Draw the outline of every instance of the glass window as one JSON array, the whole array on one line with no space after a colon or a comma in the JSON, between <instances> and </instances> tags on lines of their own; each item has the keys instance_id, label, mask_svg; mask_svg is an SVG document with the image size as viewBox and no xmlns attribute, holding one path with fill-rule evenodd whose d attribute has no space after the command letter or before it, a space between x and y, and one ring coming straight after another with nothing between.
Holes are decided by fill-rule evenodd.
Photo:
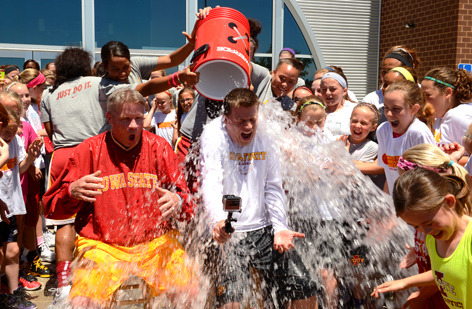
<instances>
[{"instance_id":1,"label":"glass window","mask_svg":"<svg viewBox=\"0 0 472 309\"><path fill-rule=\"evenodd\" d=\"M272 53L272 0L228 0L223 2L215 0L198 0L199 9L208 6L214 7L217 5L234 8L244 14L246 18L253 18L257 20L261 23L262 29L258 36L259 44L259 49L255 52L264 53Z\"/></svg>"},{"instance_id":2,"label":"glass window","mask_svg":"<svg viewBox=\"0 0 472 309\"><path fill-rule=\"evenodd\" d=\"M254 58L253 62L267 68L270 71L272 71L271 66L272 68L272 58L270 57L254 57Z\"/></svg>"},{"instance_id":3,"label":"glass window","mask_svg":"<svg viewBox=\"0 0 472 309\"><path fill-rule=\"evenodd\" d=\"M300 58L298 59L304 63L304 69L301 73L299 77L305 80L306 85L311 86L312 81L313 83L313 78L316 71L316 67L313 59L311 58Z\"/></svg>"},{"instance_id":4,"label":"glass window","mask_svg":"<svg viewBox=\"0 0 472 309\"><path fill-rule=\"evenodd\" d=\"M287 47L291 48L298 54L306 54L310 55L311 53L307 44L298 25L290 12L284 4L284 37L283 44L284 48Z\"/></svg>"},{"instance_id":5,"label":"glass window","mask_svg":"<svg viewBox=\"0 0 472 309\"><path fill-rule=\"evenodd\" d=\"M0 65L17 65L22 71L23 65L26 59L24 58L16 58L4 57L0 57Z\"/></svg>"},{"instance_id":6,"label":"glass window","mask_svg":"<svg viewBox=\"0 0 472 309\"><path fill-rule=\"evenodd\" d=\"M82 38L81 17L81 1L77 0L72 1L54 0L47 1L46 3L39 1L27 1L2 1L1 7L3 15L0 19L0 29L2 29L1 39L2 43L23 44L53 45L70 46L80 46Z\"/></svg>"},{"instance_id":7,"label":"glass window","mask_svg":"<svg viewBox=\"0 0 472 309\"><path fill-rule=\"evenodd\" d=\"M186 13L185 1L162 1L144 0L132 2L125 0L115 0L112 5L107 1L95 1L95 36L97 44L99 48L109 41L115 40L123 42L131 49L165 49L174 50L186 43L186 38L182 33L186 28Z\"/></svg>"}]
</instances>

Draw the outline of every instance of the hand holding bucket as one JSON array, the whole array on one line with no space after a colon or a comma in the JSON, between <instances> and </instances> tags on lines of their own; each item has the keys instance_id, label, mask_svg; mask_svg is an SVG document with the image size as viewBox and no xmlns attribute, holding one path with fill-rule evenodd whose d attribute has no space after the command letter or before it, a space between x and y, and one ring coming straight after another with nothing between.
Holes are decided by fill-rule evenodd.
<instances>
[{"instance_id":1,"label":"hand holding bucket","mask_svg":"<svg viewBox=\"0 0 472 309\"><path fill-rule=\"evenodd\" d=\"M199 20L197 24L195 50L192 60L195 72L200 74L199 82L195 87L200 94L212 100L222 101L228 92L235 88L244 87L248 87L250 82L249 41L249 23L243 14L231 8L223 7L216 7L209 12L206 18Z\"/></svg>"}]
</instances>

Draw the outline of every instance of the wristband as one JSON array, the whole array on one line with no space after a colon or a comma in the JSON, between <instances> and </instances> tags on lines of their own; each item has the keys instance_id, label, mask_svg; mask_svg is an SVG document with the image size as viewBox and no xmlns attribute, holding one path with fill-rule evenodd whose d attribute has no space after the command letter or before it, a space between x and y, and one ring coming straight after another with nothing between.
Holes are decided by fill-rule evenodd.
<instances>
[{"instance_id":1,"label":"wristband","mask_svg":"<svg viewBox=\"0 0 472 309\"><path fill-rule=\"evenodd\" d=\"M170 74L167 78L167 82L170 87L172 87L171 83L170 82L171 75Z\"/></svg>"},{"instance_id":2,"label":"wristband","mask_svg":"<svg viewBox=\"0 0 472 309\"><path fill-rule=\"evenodd\" d=\"M172 80L174 84L174 87L178 85L176 79L176 73L173 73L172 76Z\"/></svg>"},{"instance_id":3,"label":"wristband","mask_svg":"<svg viewBox=\"0 0 472 309\"><path fill-rule=\"evenodd\" d=\"M184 83L180 80L179 75L179 73L177 73L177 78L179 83L182 84Z\"/></svg>"}]
</instances>

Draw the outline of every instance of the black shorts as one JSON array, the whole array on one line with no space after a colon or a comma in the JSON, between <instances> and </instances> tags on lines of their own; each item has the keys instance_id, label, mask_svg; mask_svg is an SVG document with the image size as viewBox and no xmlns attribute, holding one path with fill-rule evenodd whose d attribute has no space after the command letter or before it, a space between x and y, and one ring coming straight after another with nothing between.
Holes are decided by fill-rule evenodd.
<instances>
[{"instance_id":1,"label":"black shorts","mask_svg":"<svg viewBox=\"0 0 472 309\"><path fill-rule=\"evenodd\" d=\"M5 242L17 242L18 236L18 228L15 216L11 216L9 219L10 221L10 225L5 222L0 222L0 245L1 245Z\"/></svg>"},{"instance_id":2,"label":"black shorts","mask_svg":"<svg viewBox=\"0 0 472 309\"><path fill-rule=\"evenodd\" d=\"M282 307L285 301L305 299L318 293L316 284L312 279L297 252L293 250L280 254L273 247L274 237L271 226L254 231L234 234L232 238L224 247L222 254L221 272L218 279L217 294L218 307L231 302L239 302L248 297L251 298L251 294L258 290L262 293L265 307ZM251 272L250 267L254 268L261 279L261 286L256 288L251 278Z\"/></svg>"}]
</instances>

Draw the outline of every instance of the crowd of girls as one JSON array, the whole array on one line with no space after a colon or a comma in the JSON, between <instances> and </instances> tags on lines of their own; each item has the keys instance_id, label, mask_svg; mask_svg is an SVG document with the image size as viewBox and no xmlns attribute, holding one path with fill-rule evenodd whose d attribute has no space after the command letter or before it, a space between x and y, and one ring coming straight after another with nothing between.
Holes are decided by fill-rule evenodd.
<instances>
[{"instance_id":1,"label":"crowd of girls","mask_svg":"<svg viewBox=\"0 0 472 309\"><path fill-rule=\"evenodd\" d=\"M421 62L415 50L405 46L394 46L386 52L381 63L379 89L358 100L349 87L348 78L341 67L330 66L317 70L311 85L300 85L288 93L295 105L294 120L300 132L308 137L318 136L323 143L343 143L357 168L393 199L397 215L413 227L411 250L402 263L402 268L418 265L419 275L384 283L375 288L372 295L415 287L408 301L410 305L438 308L445 307L472 308L472 253L470 249L472 240L470 181L472 142L472 76L469 72L446 67L433 67L423 77L416 72ZM112 90L130 86L149 98L149 110L144 120L145 128L165 138L173 148L182 139L181 128L197 96L191 86L198 81L198 75L187 69L166 76L165 70L182 63L194 49L195 39L193 34L185 34L189 42L169 55L153 59L131 57L126 45L115 40L102 46L101 62L92 71L90 55L81 49L67 48L42 74L37 62L28 59L23 68L11 65L5 67L5 79L0 98L0 160L3 176L0 180L1 199L0 212L2 219L0 226L1 233L11 236L18 230L18 237L3 238L3 257L9 292L20 294L19 285L31 290L40 286L17 269L23 259L35 275L52 276L52 271L43 265L39 259L51 262L56 259L45 241L40 202L51 154L55 150L50 177L57 177L65 160L78 143L107 129L103 103ZM58 231L57 273L61 273L59 287L67 286L68 271L72 255L74 230L61 225ZM77 99L68 92L81 84L84 89L79 95L87 104L75 104ZM281 51L281 58L295 58L295 52L288 48ZM16 158L16 165L10 168L12 158ZM256 38L251 40L251 47L258 42ZM40 254L30 254L38 249Z\"/></svg>"}]
</instances>

